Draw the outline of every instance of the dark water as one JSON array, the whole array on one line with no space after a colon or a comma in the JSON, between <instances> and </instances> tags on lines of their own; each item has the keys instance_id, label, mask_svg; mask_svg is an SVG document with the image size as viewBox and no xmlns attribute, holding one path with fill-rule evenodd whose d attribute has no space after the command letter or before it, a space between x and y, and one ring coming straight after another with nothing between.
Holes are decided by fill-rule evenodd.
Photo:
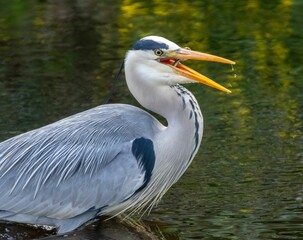
<instances>
[{"instance_id":1,"label":"dark water","mask_svg":"<svg viewBox=\"0 0 303 240\"><path fill-rule=\"evenodd\" d=\"M44 1L0 0L0 140L5 139L25 131L41 126L85 109L101 104L106 97L126 51L136 39L150 34L163 36L183 46L225 57L237 61L234 72L230 66L213 63L186 63L194 68L231 89L233 93L227 94L199 85L188 86L198 99L205 118L205 128L202 146L192 165L183 177L165 196L159 205L145 219L151 221L149 226L171 239L249 239L256 240L279 239L303 239L303 63L303 1L288 0L264 1L259 0L235 1L206 0L202 1L106 1L86 0ZM111 102L137 103L131 98L124 81L120 81L115 88Z\"/></svg>"}]
</instances>

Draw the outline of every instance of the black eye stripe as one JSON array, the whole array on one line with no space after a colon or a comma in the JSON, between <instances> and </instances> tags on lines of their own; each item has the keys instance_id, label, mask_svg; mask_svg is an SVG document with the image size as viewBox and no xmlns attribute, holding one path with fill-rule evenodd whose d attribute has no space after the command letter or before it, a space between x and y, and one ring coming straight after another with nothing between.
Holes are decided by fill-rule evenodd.
<instances>
[{"instance_id":1,"label":"black eye stripe","mask_svg":"<svg viewBox=\"0 0 303 240\"><path fill-rule=\"evenodd\" d=\"M153 41L155 40L151 40L145 39L147 40L141 39L134 44L132 48L134 50L150 50L163 49L167 49L169 48L167 44L159 42Z\"/></svg>"}]
</instances>

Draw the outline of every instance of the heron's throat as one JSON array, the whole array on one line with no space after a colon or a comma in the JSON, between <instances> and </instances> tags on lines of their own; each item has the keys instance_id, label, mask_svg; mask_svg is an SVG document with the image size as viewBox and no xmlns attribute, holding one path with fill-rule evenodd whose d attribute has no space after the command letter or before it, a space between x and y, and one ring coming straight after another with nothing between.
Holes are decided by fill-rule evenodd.
<instances>
[{"instance_id":1,"label":"heron's throat","mask_svg":"<svg viewBox=\"0 0 303 240\"><path fill-rule=\"evenodd\" d=\"M168 123L178 121L178 118L182 123L183 115L188 119L188 115L187 111L192 111L192 104L195 108L195 111L200 114L200 110L193 95L187 90L178 84L172 85L171 76L166 74L164 70L161 70L162 66L156 61L152 60L144 62L138 60L138 57L135 52L129 52L125 62L125 70L126 80L129 90L139 103L145 108L162 116L167 119ZM166 68L166 67L163 63L163 67Z\"/></svg>"},{"instance_id":2,"label":"heron's throat","mask_svg":"<svg viewBox=\"0 0 303 240\"><path fill-rule=\"evenodd\" d=\"M169 107L174 107L167 115L168 125L166 129L157 135L156 142L156 148L159 154L158 163L155 167L160 170L154 172L161 172L161 169L171 169L169 174L155 176L156 179L170 179L163 182L168 182L167 189L180 178L192 161L198 150L202 139L203 129L203 118L198 103L192 94L185 88L179 85L170 86L171 99L172 97L174 104ZM171 164L173 164L174 168L170 168Z\"/></svg>"}]
</instances>

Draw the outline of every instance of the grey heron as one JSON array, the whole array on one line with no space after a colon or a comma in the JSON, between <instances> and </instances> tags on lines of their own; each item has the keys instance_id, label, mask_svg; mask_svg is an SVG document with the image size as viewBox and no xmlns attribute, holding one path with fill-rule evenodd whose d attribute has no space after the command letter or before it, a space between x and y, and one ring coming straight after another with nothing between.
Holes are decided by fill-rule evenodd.
<instances>
[{"instance_id":1,"label":"grey heron","mask_svg":"<svg viewBox=\"0 0 303 240\"><path fill-rule=\"evenodd\" d=\"M11 138L0 143L0 219L10 221L41 225L55 226L60 234L66 233L101 215L116 215L128 210L136 211L145 208L152 207L181 176L191 163L201 143L203 128L203 118L198 104L193 94L179 84L199 82L229 93L229 90L181 63L186 59L212 61L230 64L236 63L227 59L183 48L165 38L157 36L148 36L137 41L127 53L125 60L125 74L128 87L131 93L143 107L164 117L168 121L165 126L150 114L139 108L125 104L112 104L102 105L60 120L56 122Z\"/></svg>"}]
</instances>

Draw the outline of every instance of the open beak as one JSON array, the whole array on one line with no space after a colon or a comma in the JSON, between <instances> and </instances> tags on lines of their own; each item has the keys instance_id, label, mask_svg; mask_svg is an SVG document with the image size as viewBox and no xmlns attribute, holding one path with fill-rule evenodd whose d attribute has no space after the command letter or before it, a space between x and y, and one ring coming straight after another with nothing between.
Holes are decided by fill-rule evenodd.
<instances>
[{"instance_id":1,"label":"open beak","mask_svg":"<svg viewBox=\"0 0 303 240\"><path fill-rule=\"evenodd\" d=\"M209 86L228 93L232 93L230 90L217 83L205 76L186 66L180 63L180 61L191 59L191 60L195 60L210 61L223 63L235 65L235 62L230 60L213 55L208 54L190 50L183 48L179 48L181 49L174 50L167 53L165 57L159 60L161 63L166 64L171 67L174 71L180 75L193 80Z\"/></svg>"}]
</instances>

